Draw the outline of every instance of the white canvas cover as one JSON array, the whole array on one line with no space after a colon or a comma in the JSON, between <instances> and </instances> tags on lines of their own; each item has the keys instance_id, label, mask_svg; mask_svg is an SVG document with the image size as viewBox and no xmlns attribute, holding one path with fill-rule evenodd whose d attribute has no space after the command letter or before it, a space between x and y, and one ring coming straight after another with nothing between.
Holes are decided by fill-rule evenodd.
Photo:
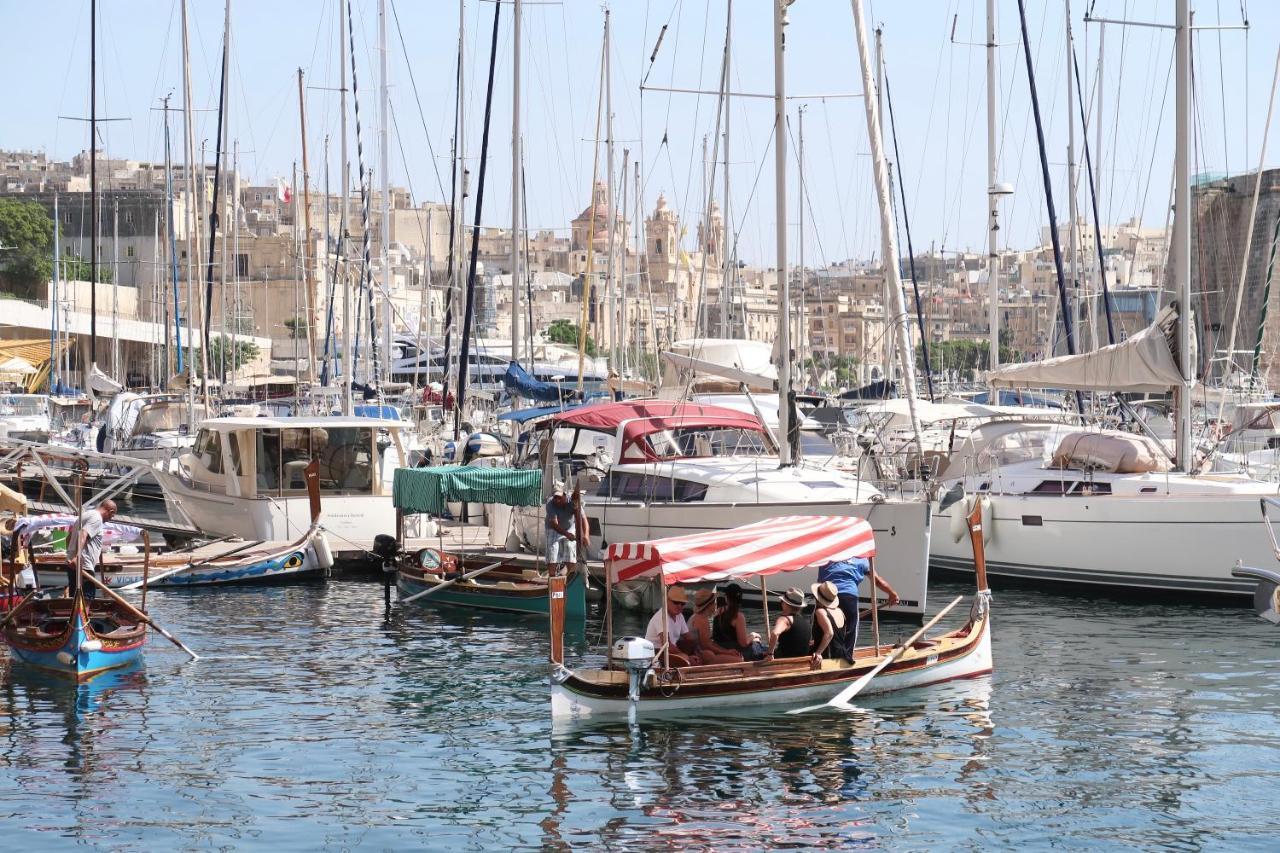
<instances>
[{"instance_id":1,"label":"white canvas cover","mask_svg":"<svg viewBox=\"0 0 1280 853\"><path fill-rule=\"evenodd\" d=\"M1049 388L1067 390L1093 390L1153 393L1164 392L1183 384L1171 339L1178 320L1177 310L1171 306L1163 310L1152 325L1123 342L1086 353L1006 366L987 374L987 380L993 386L1011 388Z\"/></svg>"},{"instance_id":2,"label":"white canvas cover","mask_svg":"<svg viewBox=\"0 0 1280 853\"><path fill-rule=\"evenodd\" d=\"M1147 437L1128 433L1109 431L1102 432L1076 431L1064 436L1054 453L1049 467L1061 469L1076 469L1100 471L1123 474L1130 474L1169 471L1170 467L1168 457Z\"/></svg>"}]
</instances>

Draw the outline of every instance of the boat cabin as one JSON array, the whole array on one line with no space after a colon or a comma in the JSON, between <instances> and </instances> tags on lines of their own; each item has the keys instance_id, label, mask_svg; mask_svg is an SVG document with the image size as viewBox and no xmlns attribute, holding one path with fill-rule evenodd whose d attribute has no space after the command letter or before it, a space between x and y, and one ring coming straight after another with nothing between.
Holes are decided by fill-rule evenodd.
<instances>
[{"instance_id":1,"label":"boat cabin","mask_svg":"<svg viewBox=\"0 0 1280 853\"><path fill-rule=\"evenodd\" d=\"M206 420L199 427L192 452L180 458L184 475L191 485L213 493L245 498L302 496L306 494L305 469L312 459L319 463L321 495L365 496L388 493L392 470L404 456L401 432L405 422L353 417L266 418L223 417Z\"/></svg>"}]
</instances>

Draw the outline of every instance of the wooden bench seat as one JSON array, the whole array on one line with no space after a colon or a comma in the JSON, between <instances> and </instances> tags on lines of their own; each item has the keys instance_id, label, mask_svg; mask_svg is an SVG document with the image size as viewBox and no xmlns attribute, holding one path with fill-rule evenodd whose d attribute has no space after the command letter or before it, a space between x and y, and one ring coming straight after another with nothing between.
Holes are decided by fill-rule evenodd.
<instances>
[{"instance_id":1,"label":"wooden bench seat","mask_svg":"<svg viewBox=\"0 0 1280 853\"><path fill-rule=\"evenodd\" d=\"M678 668L679 678L684 681L718 680L729 678L742 678L759 677L794 672L808 672L813 670L811 659L807 657L784 658L767 661L749 661L729 663L699 665Z\"/></svg>"}]
</instances>

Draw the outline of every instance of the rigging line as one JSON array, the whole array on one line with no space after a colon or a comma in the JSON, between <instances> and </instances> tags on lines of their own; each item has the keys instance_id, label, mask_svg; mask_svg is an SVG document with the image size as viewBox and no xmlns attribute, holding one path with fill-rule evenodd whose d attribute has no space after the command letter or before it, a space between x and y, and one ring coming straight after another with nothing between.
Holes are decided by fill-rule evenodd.
<instances>
[{"instance_id":1,"label":"rigging line","mask_svg":"<svg viewBox=\"0 0 1280 853\"><path fill-rule=\"evenodd\" d=\"M838 177L830 183L836 195L837 212L840 224L843 247L843 252L846 258L853 258L853 253L850 247L850 235L845 216L846 208L841 190L841 183ZM824 125L826 132L826 140L828 144L829 154L834 171L839 161L835 153L828 106L826 99L821 101L823 108Z\"/></svg>"},{"instance_id":2,"label":"rigging line","mask_svg":"<svg viewBox=\"0 0 1280 853\"><path fill-rule=\"evenodd\" d=\"M675 0L665 22L660 29L658 37L653 49L649 57L648 66L641 84L642 88L643 87L653 69L656 59L664 37L674 15L677 9L680 5L680 0ZM648 34L648 19L650 6L646 2L645 21L645 26L642 32Z\"/></svg>"},{"instance_id":3,"label":"rigging line","mask_svg":"<svg viewBox=\"0 0 1280 853\"><path fill-rule=\"evenodd\" d=\"M1103 301L1109 345L1116 343L1110 296L1108 289L1103 249L1102 229L1098 209L1098 201L1089 142L1087 132L1082 139L1086 166L1095 231L1094 240L1099 268L1099 277L1101 285L1101 297ZM1071 59L1075 78L1075 85L1082 124L1086 124L1085 117L1085 108L1078 64L1073 50Z\"/></svg>"},{"instance_id":4,"label":"rigging line","mask_svg":"<svg viewBox=\"0 0 1280 853\"><path fill-rule=\"evenodd\" d=\"M405 60L405 64L408 74L427 145L430 159L437 181L437 185L442 197L444 193L444 185L425 118L422 103L416 83L416 78L411 64L398 15L395 0L390 0L390 6ZM409 165L406 158L405 164L407 173Z\"/></svg>"},{"instance_id":5,"label":"rigging line","mask_svg":"<svg viewBox=\"0 0 1280 853\"><path fill-rule=\"evenodd\" d=\"M1127 52L1127 44L1130 28L1121 26L1121 42L1119 56L1119 66L1117 71L1115 96L1111 99L1115 102L1112 130L1110 138L1113 142L1119 138L1119 125L1122 99L1121 94L1125 75L1124 71ZM1114 222L1115 203L1114 205L1117 182L1114 178L1114 165L1112 179L1108 181L1107 204L1107 221ZM1126 0L1124 10L1125 17L1128 18L1129 0ZM1115 162L1117 158L1110 158L1110 162Z\"/></svg>"},{"instance_id":6,"label":"rigging line","mask_svg":"<svg viewBox=\"0 0 1280 853\"><path fill-rule=\"evenodd\" d=\"M1168 98L1169 89L1168 82L1172 77L1174 65L1174 57L1172 49L1166 77L1166 85L1162 87L1164 92L1155 124L1155 131L1151 137L1151 155L1148 163L1146 183L1142 193L1141 204L1138 209L1145 212L1150 191L1151 181L1154 175L1154 164L1160 140L1158 131L1163 121L1163 117Z\"/></svg>"},{"instance_id":7,"label":"rigging line","mask_svg":"<svg viewBox=\"0 0 1280 853\"><path fill-rule=\"evenodd\" d=\"M924 132L921 158L922 162L927 162L929 144L932 139L932 127L935 107L938 100L937 96L942 70L943 55L940 51L934 77L933 88L928 102L929 106ZM913 203L918 203L921 189L924 178L924 170L921 171L913 191ZM947 22L952 16L952 7L949 0L944 15L944 31Z\"/></svg>"},{"instance_id":8,"label":"rigging line","mask_svg":"<svg viewBox=\"0 0 1280 853\"><path fill-rule=\"evenodd\" d=\"M909 266L916 306L916 316L918 324L927 390L930 402L934 402L934 392L929 358L928 345L923 315L923 308L919 284L916 272L909 217L901 173L902 165L899 151L893 105L887 68L884 69L885 94L895 159L898 163L898 178L897 182L902 205L901 214L906 238ZM899 259L886 259L886 263L899 263Z\"/></svg>"},{"instance_id":9,"label":"rigging line","mask_svg":"<svg viewBox=\"0 0 1280 853\"><path fill-rule=\"evenodd\" d=\"M1232 174L1229 164L1229 149L1227 119L1227 104L1225 92L1225 78L1222 41L1223 36L1222 29L1216 31L1219 84L1222 112L1223 154L1224 172L1228 175ZM1220 0L1215 0L1216 17L1217 23L1220 27L1222 23Z\"/></svg>"}]
</instances>

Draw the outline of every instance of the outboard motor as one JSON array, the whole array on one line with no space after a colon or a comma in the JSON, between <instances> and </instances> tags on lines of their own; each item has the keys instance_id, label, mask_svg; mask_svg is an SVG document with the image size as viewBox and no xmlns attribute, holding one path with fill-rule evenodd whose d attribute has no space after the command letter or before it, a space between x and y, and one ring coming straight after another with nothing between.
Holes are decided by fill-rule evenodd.
<instances>
[{"instance_id":1,"label":"outboard motor","mask_svg":"<svg viewBox=\"0 0 1280 853\"><path fill-rule=\"evenodd\" d=\"M389 573L394 572L394 561L397 554L397 543L395 537L387 534L379 534L375 536L371 552L375 556L382 560L383 571Z\"/></svg>"},{"instance_id":2,"label":"outboard motor","mask_svg":"<svg viewBox=\"0 0 1280 853\"><path fill-rule=\"evenodd\" d=\"M645 674L653 664L656 654L654 644L642 637L626 636L615 641L610 650L610 660L622 663L629 675L629 688L628 699L633 703L638 702L640 690Z\"/></svg>"}]
</instances>

